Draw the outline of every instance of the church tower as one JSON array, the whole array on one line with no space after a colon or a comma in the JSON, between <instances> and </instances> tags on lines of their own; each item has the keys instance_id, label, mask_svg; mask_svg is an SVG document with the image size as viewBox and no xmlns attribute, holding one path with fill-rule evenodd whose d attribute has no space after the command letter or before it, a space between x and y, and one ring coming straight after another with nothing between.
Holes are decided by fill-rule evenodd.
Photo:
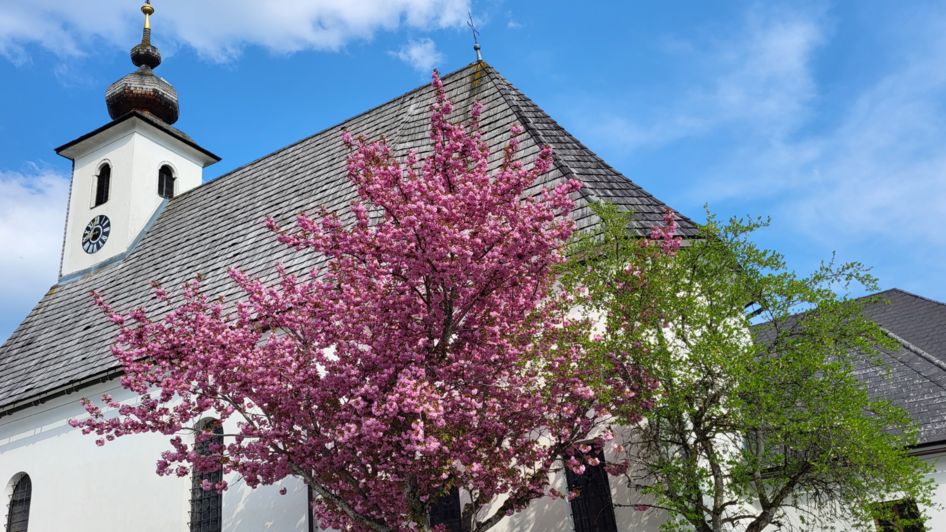
<instances>
[{"instance_id":1,"label":"church tower","mask_svg":"<svg viewBox=\"0 0 946 532\"><path fill-rule=\"evenodd\" d=\"M151 42L150 16L155 12L149 0L141 9L145 16L142 42L131 50L131 59L137 70L111 85L106 92L106 103L112 122L57 149L57 154L74 161L59 283L77 278L98 268L125 259L171 198L201 185L203 168L220 161L219 157L200 147L188 136L172 126L179 118L178 96L172 85L152 71L161 64L161 53Z\"/></svg>"}]
</instances>

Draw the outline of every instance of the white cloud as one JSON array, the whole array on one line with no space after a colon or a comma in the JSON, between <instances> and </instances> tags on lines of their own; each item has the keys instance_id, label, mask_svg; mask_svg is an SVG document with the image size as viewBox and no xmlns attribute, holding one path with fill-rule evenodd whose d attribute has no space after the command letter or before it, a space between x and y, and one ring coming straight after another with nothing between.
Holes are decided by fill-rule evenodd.
<instances>
[{"instance_id":1,"label":"white cloud","mask_svg":"<svg viewBox=\"0 0 946 532\"><path fill-rule=\"evenodd\" d=\"M157 41L177 43L193 47L203 56L216 61L227 61L239 56L245 45L258 45L279 53L288 53L305 50L338 50L353 40L369 40L378 31L392 31L402 26L420 29L461 27L470 8L470 0L281 0L277 2L262 2L255 0L232 0L226 3L188 0L165 0L156 5L153 26ZM29 61L27 45L36 44L61 54L81 55L87 52L95 40L103 40L115 46L128 49L139 36L142 19L136 3L123 0L89 0L70 8L54 0L0 0L0 54L17 64Z\"/></svg>"},{"instance_id":2,"label":"white cloud","mask_svg":"<svg viewBox=\"0 0 946 532\"><path fill-rule=\"evenodd\" d=\"M683 93L669 92L670 101L659 103L648 110L648 114L631 119L614 112L620 105L611 104L609 111L586 113L587 109L575 111L575 115L602 143L628 150L659 147L686 138L711 134L724 127L737 126L772 141L777 141L793 131L808 118L812 102L816 99L818 90L808 65L813 54L825 41L827 32L821 12L794 11L767 6L756 6L746 16L741 26L725 39L694 43L669 35L656 44L657 48L678 60L689 61L695 65L691 85Z\"/></svg>"},{"instance_id":3,"label":"white cloud","mask_svg":"<svg viewBox=\"0 0 946 532\"><path fill-rule=\"evenodd\" d=\"M0 284L0 343L7 337L52 285L57 282L65 219L65 211L69 190L69 179L50 170L29 164L25 172L0 172L0 241L5 243L4 250L0 255L0 278L8 281Z\"/></svg>"},{"instance_id":4,"label":"white cloud","mask_svg":"<svg viewBox=\"0 0 946 532\"><path fill-rule=\"evenodd\" d=\"M740 121L748 123L759 132L769 137L780 138L795 129L808 117L810 104L816 96L816 85L809 67L814 50L824 43L826 30L821 19L821 13L797 12L781 9L760 10L751 11L748 17L747 31L736 41L718 49L718 67L721 73L715 81L711 93L703 95L702 102L708 104L709 121L722 122Z\"/></svg>"},{"instance_id":5,"label":"white cloud","mask_svg":"<svg viewBox=\"0 0 946 532\"><path fill-rule=\"evenodd\" d=\"M800 225L812 236L823 234L825 227L832 227L834 233L858 241L882 238L914 243L918 246L942 246L946 241L942 218L946 210L946 155L942 148L946 143L946 111L943 107L943 99L946 94L946 75L940 67L946 60L946 40L940 39L923 53L901 62L902 67L862 92L845 115L839 126L823 135L803 143L786 143L787 153L791 156L784 169L802 177L792 186L794 194L783 205L784 211L797 213ZM773 178L778 170L758 160L760 169Z\"/></svg>"},{"instance_id":6,"label":"white cloud","mask_svg":"<svg viewBox=\"0 0 946 532\"><path fill-rule=\"evenodd\" d=\"M390 52L392 56L396 57L406 63L419 72L423 74L430 73L436 64L440 63L445 59L442 53L437 50L435 42L428 38L418 40L412 40L402 46L398 52Z\"/></svg>"},{"instance_id":7,"label":"white cloud","mask_svg":"<svg viewBox=\"0 0 946 532\"><path fill-rule=\"evenodd\" d=\"M656 96L646 93L656 104L640 106L640 112L631 112L612 100L606 112L575 108L575 120L600 144L617 153L662 148L661 154L671 153L678 147L701 158L701 165L685 169L679 197L694 206L708 201L716 211L773 215L775 226L767 236L777 249L792 248L807 261L836 248L844 260L860 260L876 265L882 279L925 294L943 296L941 279L946 270L946 231L941 230L946 206L946 76L946 37L941 32L946 17L918 6L902 20L888 20L874 61L855 78L838 80L818 56L833 35L830 19L822 10L786 10L769 5L753 9L740 28L719 40L689 43L670 38L661 45L668 58L688 65L692 73L688 83ZM712 157L698 151L712 149Z\"/></svg>"},{"instance_id":8,"label":"white cloud","mask_svg":"<svg viewBox=\"0 0 946 532\"><path fill-rule=\"evenodd\" d=\"M939 250L946 241L946 232L940 231L946 200L946 102L946 39L939 30L944 22L941 17L927 17L924 24L910 25L910 34L888 41L885 52L893 58L887 69L872 72L878 80L849 88L849 97L841 101L841 109L819 107L821 97L814 73L813 52L824 40L827 32L816 14L805 24L803 16L796 16L794 24L764 25L741 49L754 51L745 55L741 66L718 78L715 102L719 113L706 118L704 134L720 135L739 129L734 147L714 168L708 168L690 194L701 201L739 203L761 200L775 217L790 226L797 236L830 248L844 248L882 239L904 250L919 250L945 258Z\"/></svg>"}]
</instances>

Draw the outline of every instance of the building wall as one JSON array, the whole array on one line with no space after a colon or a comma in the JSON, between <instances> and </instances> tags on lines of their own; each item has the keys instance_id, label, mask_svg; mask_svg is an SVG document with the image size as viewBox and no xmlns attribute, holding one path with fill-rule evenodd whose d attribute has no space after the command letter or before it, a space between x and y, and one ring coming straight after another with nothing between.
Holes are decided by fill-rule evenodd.
<instances>
[{"instance_id":1,"label":"building wall","mask_svg":"<svg viewBox=\"0 0 946 532\"><path fill-rule=\"evenodd\" d=\"M137 397L121 388L117 381L111 381L49 402L0 419L0 486L6 496L0 499L0 525L5 524L8 498L12 489L11 481L21 473L30 475L33 485L29 532L91 532L130 530L145 532L188 531L190 478L158 477L155 473L155 464L162 451L169 449L169 437L151 434L128 436L98 447L93 436L82 436L81 430L68 427L68 419L86 416L78 401L83 396L96 399L107 392L118 402L136 401ZM223 494L223 530L227 532L251 532L267 530L283 532L307 532L307 490L300 480L289 478L275 486L250 489L234 474L227 478L231 488ZM544 498L534 502L527 510L506 518L493 529L497 532L569 532L573 530L569 503L559 499ZM616 508L619 531L657 532L666 515L656 511L639 512L631 508ZM929 532L946 532L946 463L936 456L925 458L938 467L933 479L938 486L936 500L941 508L930 512L933 518L928 527ZM612 499L617 505L635 502L628 489L615 478L611 478ZM559 473L551 481L560 492L567 492L564 475ZM235 428L227 425L224 429L231 434ZM283 487L287 488L287 495L278 494Z\"/></svg>"},{"instance_id":2,"label":"building wall","mask_svg":"<svg viewBox=\"0 0 946 532\"><path fill-rule=\"evenodd\" d=\"M925 508L926 512L931 518L927 525L927 530L931 532L946 532L946 455L939 455L926 458L924 459L935 467L935 471L932 477L937 488L934 498L934 502L940 508Z\"/></svg>"},{"instance_id":3,"label":"building wall","mask_svg":"<svg viewBox=\"0 0 946 532\"><path fill-rule=\"evenodd\" d=\"M83 153L75 155L63 258L62 275L86 269L125 252L142 231L163 200L158 194L158 171L165 164L174 170L176 195L201 185L203 164L194 158L194 150L181 148L180 142L134 118L101 133L98 137L83 143ZM112 227L108 241L96 254L88 254L81 248L81 238L88 223L99 214L109 217ZM111 166L109 198L105 204L94 207L94 184L100 169L105 162Z\"/></svg>"},{"instance_id":4,"label":"building wall","mask_svg":"<svg viewBox=\"0 0 946 532\"><path fill-rule=\"evenodd\" d=\"M94 435L82 436L81 430L68 427L67 420L87 416L79 401L82 396L97 400L102 394L111 394L117 402L135 402L138 396L121 388L117 380L95 386L0 419L0 484L7 496L0 500L0 524L5 523L8 497L12 488L12 480L22 472L30 475L33 485L29 532L93 532L127 530L146 532L188 531L190 478L157 477L154 466L162 451L170 448L167 436L151 434L127 436L97 447ZM223 494L223 529L227 532L246 532L268 530L283 532L307 532L307 489L301 481L290 478L275 486L250 489L234 474L227 478L231 488ZM525 511L505 519L493 529L497 532L571 532L570 504L564 500L545 498L535 502ZM622 530L656 531L661 520L628 508L616 512ZM612 479L612 496L615 502L628 500L627 488ZM557 474L551 482L562 492L566 491L564 474ZM225 431L231 434L236 428L227 424ZM287 495L278 494L283 487L287 488Z\"/></svg>"},{"instance_id":5,"label":"building wall","mask_svg":"<svg viewBox=\"0 0 946 532\"><path fill-rule=\"evenodd\" d=\"M80 429L68 427L68 419L86 415L78 401L83 396L95 399L108 392L117 401L135 401L137 396L122 389L115 380L0 419L0 485L7 495L0 503L0 527L6 523L7 504L12 479L20 473L28 473L33 483L29 532L102 532L132 530L139 532L188 531L190 478L160 477L155 474L155 466L161 452L170 448L168 436L149 434L127 436L98 448L94 436L83 436ZM223 494L224 531L241 532L268 530L292 532L307 532L305 486L292 478L280 485L251 490L234 475L227 478L232 488ZM289 491L285 497L277 493L283 486Z\"/></svg>"}]
</instances>

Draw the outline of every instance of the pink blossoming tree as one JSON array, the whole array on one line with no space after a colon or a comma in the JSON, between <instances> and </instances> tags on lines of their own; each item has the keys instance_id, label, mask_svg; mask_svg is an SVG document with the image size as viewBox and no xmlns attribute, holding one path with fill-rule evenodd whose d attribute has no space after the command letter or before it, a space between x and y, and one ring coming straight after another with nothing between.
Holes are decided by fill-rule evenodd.
<instances>
[{"instance_id":1,"label":"pink blossoming tree","mask_svg":"<svg viewBox=\"0 0 946 532\"><path fill-rule=\"evenodd\" d=\"M297 217L298 229L287 232L268 220L280 241L326 263L300 278L282 271L273 286L233 269L229 274L245 295L232 304L202 293L199 279L186 285L179 299L155 284L156 295L171 308L157 321L141 308L122 315L96 295L96 301L120 330L112 350L125 370L121 384L140 395L136 405L118 404L103 396L107 409L83 400L90 417L70 424L100 436L99 444L127 435L155 432L171 436L171 447L158 461L157 474L185 476L192 470L237 472L249 486L271 485L291 475L302 479L317 495L312 510L322 526L355 531L434 530L429 517L430 504L456 487L470 496L462 511L464 531L482 532L543 495L561 496L549 483L550 474L564 462L576 470L612 436L604 429L609 409L634 410L642 401L632 380L617 382L621 389L604 405L589 388L579 337L588 334L588 323L567 320L568 293L553 293L553 268L563 260L561 249L573 232L569 194L581 186L574 180L529 197L525 190L551 167L551 148L543 146L530 168L517 160L519 126L514 126L499 169L491 172L478 124L481 105L472 106L468 125L449 122L452 106L435 71L436 103L431 106L430 155L394 154L384 141L372 143L345 133L342 140L349 148L348 175L361 197L351 207L355 223L346 225L333 213ZM210 454L198 454L194 447L212 436L193 427L210 414L232 429L221 445L210 443ZM225 481L204 489L227 490ZM194 430L193 440L181 436Z\"/></svg>"}]
</instances>

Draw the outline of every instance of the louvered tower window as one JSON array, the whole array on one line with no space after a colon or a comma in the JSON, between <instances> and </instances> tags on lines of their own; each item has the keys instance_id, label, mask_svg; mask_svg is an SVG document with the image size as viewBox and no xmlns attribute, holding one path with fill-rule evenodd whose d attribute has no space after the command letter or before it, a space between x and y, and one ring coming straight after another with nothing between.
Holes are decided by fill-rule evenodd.
<instances>
[{"instance_id":1,"label":"louvered tower window","mask_svg":"<svg viewBox=\"0 0 946 532\"><path fill-rule=\"evenodd\" d=\"M432 503L430 513L430 523L432 527L441 524L446 524L446 532L461 532L461 509L460 504L459 491L457 487L453 487L449 493L440 497Z\"/></svg>"},{"instance_id":2,"label":"louvered tower window","mask_svg":"<svg viewBox=\"0 0 946 532\"><path fill-rule=\"evenodd\" d=\"M17 482L14 487L8 510L8 515L6 529L7 532L27 532L31 499L31 493L32 489L31 480L28 475L23 475Z\"/></svg>"},{"instance_id":3,"label":"louvered tower window","mask_svg":"<svg viewBox=\"0 0 946 532\"><path fill-rule=\"evenodd\" d=\"M158 192L159 196L169 199L174 196L174 182L175 180L172 169L168 166L162 166L159 171L158 188Z\"/></svg>"},{"instance_id":4,"label":"louvered tower window","mask_svg":"<svg viewBox=\"0 0 946 532\"><path fill-rule=\"evenodd\" d=\"M565 467L568 491L578 495L570 501L575 532L617 532L617 529L607 472L604 468L604 457L600 452L594 457L599 460L599 464L595 466L585 463L585 472L580 475L575 473L569 468Z\"/></svg>"},{"instance_id":5,"label":"louvered tower window","mask_svg":"<svg viewBox=\"0 0 946 532\"><path fill-rule=\"evenodd\" d=\"M96 176L95 199L94 207L96 207L107 202L109 197L110 179L111 170L109 165L104 165L99 171L97 178Z\"/></svg>"},{"instance_id":6,"label":"louvered tower window","mask_svg":"<svg viewBox=\"0 0 946 532\"><path fill-rule=\"evenodd\" d=\"M202 484L205 479L214 485L222 480L222 470L219 469L210 473L200 473L194 469L192 476L190 527L190 532L220 532L222 528L222 495L217 493L216 488L206 491L202 488ZM223 429L219 421L213 420L204 425L204 430L210 428L213 436L197 444L196 449L197 453L203 455L210 454L210 444L223 445Z\"/></svg>"}]
</instances>

